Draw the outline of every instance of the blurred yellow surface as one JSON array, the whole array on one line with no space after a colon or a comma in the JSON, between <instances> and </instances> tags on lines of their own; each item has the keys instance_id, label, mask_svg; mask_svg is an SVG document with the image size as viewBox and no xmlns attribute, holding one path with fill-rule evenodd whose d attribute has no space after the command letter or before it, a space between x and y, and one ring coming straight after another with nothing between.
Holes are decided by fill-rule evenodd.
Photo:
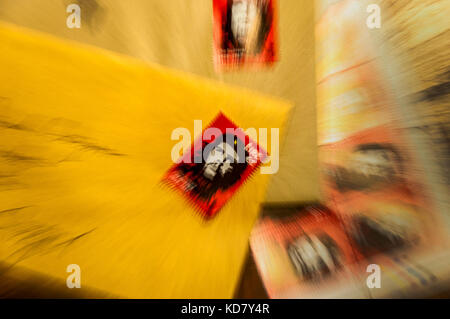
<instances>
[{"instance_id":1,"label":"blurred yellow surface","mask_svg":"<svg viewBox=\"0 0 450 319\"><path fill-rule=\"evenodd\" d=\"M283 127L290 107L288 103L244 90L229 87L91 47L59 40L50 36L4 24L0 24L0 223L0 260L16 269L28 269L58 279L62 290L66 288L66 265L77 264L81 267L81 287L88 287L125 297L172 298L227 298L232 296L247 249L248 236L264 197L269 176L258 173L242 187L213 220L205 221L193 211L179 195L158 185L160 178L172 164L170 154L175 142L170 139L173 128L185 127L193 131L193 119L202 119L204 128L220 110L242 128Z\"/></svg>"}]
</instances>

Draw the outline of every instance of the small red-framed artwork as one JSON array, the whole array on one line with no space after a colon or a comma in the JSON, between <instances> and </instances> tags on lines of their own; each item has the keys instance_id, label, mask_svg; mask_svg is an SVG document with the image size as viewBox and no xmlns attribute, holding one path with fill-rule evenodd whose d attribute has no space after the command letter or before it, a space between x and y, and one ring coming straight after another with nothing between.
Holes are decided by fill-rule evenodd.
<instances>
[{"instance_id":1,"label":"small red-framed artwork","mask_svg":"<svg viewBox=\"0 0 450 319\"><path fill-rule=\"evenodd\" d=\"M214 62L216 70L221 71L219 70L256 66L272 65L277 59L276 32L276 22L275 5L274 0L213 0L213 13Z\"/></svg>"},{"instance_id":2,"label":"small red-framed artwork","mask_svg":"<svg viewBox=\"0 0 450 319\"><path fill-rule=\"evenodd\" d=\"M269 155L241 129L222 113L219 113L210 125L206 127L201 136L197 137L191 146L166 173L163 179L164 183L179 193L206 218L214 217L218 212L256 171Z\"/></svg>"}]
</instances>

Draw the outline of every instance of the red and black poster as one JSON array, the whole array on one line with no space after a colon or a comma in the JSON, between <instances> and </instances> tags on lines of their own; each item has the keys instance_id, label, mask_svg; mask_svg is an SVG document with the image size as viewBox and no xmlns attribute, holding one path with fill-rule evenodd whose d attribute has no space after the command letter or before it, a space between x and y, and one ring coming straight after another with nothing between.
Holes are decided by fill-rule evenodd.
<instances>
[{"instance_id":1,"label":"red and black poster","mask_svg":"<svg viewBox=\"0 0 450 319\"><path fill-rule=\"evenodd\" d=\"M217 70L228 69L235 67L267 65L272 64L277 59L276 48L276 18L274 4L274 0L213 0L214 28L214 61Z\"/></svg>"},{"instance_id":2,"label":"red and black poster","mask_svg":"<svg viewBox=\"0 0 450 319\"><path fill-rule=\"evenodd\" d=\"M266 152L262 149L231 121L224 115L220 113L195 141L193 144L167 173L163 179L164 182L187 198L191 204L195 207L207 218L212 217L218 212L242 185L256 170L267 156Z\"/></svg>"}]
</instances>

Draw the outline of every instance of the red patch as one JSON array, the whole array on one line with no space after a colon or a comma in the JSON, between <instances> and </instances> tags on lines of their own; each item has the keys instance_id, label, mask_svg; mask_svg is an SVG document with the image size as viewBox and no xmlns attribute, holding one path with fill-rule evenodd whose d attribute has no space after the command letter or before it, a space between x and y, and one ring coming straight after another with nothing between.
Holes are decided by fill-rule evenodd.
<instances>
[{"instance_id":1,"label":"red patch","mask_svg":"<svg viewBox=\"0 0 450 319\"><path fill-rule=\"evenodd\" d=\"M274 5L273 0L213 0L214 28L214 60L216 69L230 68L234 66L251 65L271 64L276 60L275 31L275 22Z\"/></svg>"},{"instance_id":2,"label":"red patch","mask_svg":"<svg viewBox=\"0 0 450 319\"><path fill-rule=\"evenodd\" d=\"M223 114L219 113L212 123L202 132L202 136L198 137L193 144L176 163L169 170L163 178L163 182L180 192L206 217L213 217L226 203L241 186L255 171L267 156L266 152Z\"/></svg>"}]
</instances>

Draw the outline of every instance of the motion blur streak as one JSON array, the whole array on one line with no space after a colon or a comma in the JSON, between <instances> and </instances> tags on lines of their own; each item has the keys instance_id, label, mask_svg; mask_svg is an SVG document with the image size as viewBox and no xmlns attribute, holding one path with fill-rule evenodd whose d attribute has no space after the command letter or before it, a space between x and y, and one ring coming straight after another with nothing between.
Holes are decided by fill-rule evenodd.
<instances>
[{"instance_id":1,"label":"motion blur streak","mask_svg":"<svg viewBox=\"0 0 450 319\"><path fill-rule=\"evenodd\" d=\"M274 60L269 67L253 68L237 67L228 72L218 72L214 65L213 0L53 0L31 1L1 0L0 7L0 297L69 297L228 298L234 295L245 263L249 236L263 202L281 204L321 202L320 211L330 213L320 232L297 238L286 252L280 244L266 245L267 233L257 231L251 242L261 255L260 274L271 297L393 297L434 295L438 288L449 289L450 171L449 166L450 0L274 0ZM183 198L158 184L171 165L172 131L179 127L191 128L194 120L202 120L205 128L220 111L242 128L280 128L280 170L273 176L255 174L210 222L199 217ZM317 225L301 216L286 224L269 222L267 228L277 236ZM313 246L320 247L320 257L328 258L326 267L316 267L322 259L315 259L299 281L302 253ZM366 288L366 265L379 264L384 274L381 289ZM81 29L68 29L66 6L74 3L81 7ZM81 289L68 289L66 283L68 264L81 266ZM368 6L375 4L381 8L381 28L370 29L366 23ZM334 272L344 270L357 289L347 289L348 277L340 277L335 286L314 270ZM351 263L330 262L326 244L342 247ZM425 283L410 269L420 269L426 276ZM283 289L301 284L294 294ZM339 236L334 242L327 230ZM305 284L311 277L319 282Z\"/></svg>"},{"instance_id":2,"label":"motion blur streak","mask_svg":"<svg viewBox=\"0 0 450 319\"><path fill-rule=\"evenodd\" d=\"M248 245L248 235L264 196L268 175L258 174L251 178L213 220L205 221L192 210L181 197L158 184L162 176L173 165L170 155L174 143L170 138L172 130L177 127L191 127L193 118L209 123L220 110L244 127L278 127L282 130L290 105L285 102L243 90L228 87L114 54L65 42L55 38L2 24L0 28L0 43L2 79L0 84L1 108L0 162L1 166L0 213L0 259L6 263L5 267L20 266L60 280L60 288L66 293L66 267L71 264L79 264L81 271L81 289L87 296L96 296L93 289L98 289L110 294L128 297L192 298L197 297L232 297Z\"/></svg>"},{"instance_id":3,"label":"motion blur streak","mask_svg":"<svg viewBox=\"0 0 450 319\"><path fill-rule=\"evenodd\" d=\"M410 294L422 295L429 287L422 281L414 292L410 288L418 278L410 274L398 275L409 268L394 264L403 258L426 264L442 286L448 287L449 273L448 261L449 257L448 240L450 203L449 196L450 178L448 164L450 158L449 145L450 122L449 85L450 30L447 16L450 12L450 3L446 1L409 0L393 1L318 0L316 8L316 58L318 127L318 139L322 190L327 203L342 217L350 236L364 256L373 263L382 265L384 277L382 288L369 291L372 296L404 296ZM377 4L382 9L381 29L363 28L367 15L361 15L369 4Z\"/></svg>"}]
</instances>

